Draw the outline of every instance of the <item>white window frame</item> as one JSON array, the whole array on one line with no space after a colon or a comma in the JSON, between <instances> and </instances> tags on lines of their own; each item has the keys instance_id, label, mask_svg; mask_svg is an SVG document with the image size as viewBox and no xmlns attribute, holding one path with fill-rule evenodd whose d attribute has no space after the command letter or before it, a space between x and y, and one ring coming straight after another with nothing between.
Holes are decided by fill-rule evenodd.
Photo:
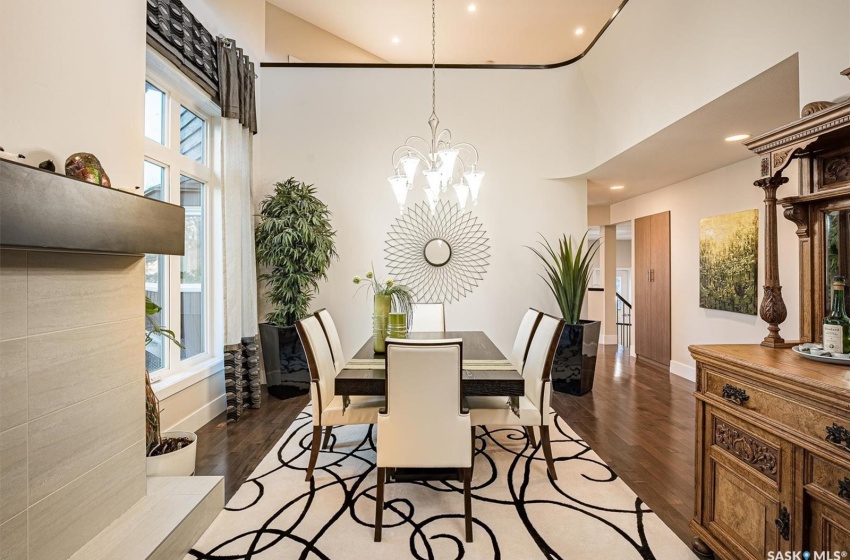
<instances>
[{"instance_id":1,"label":"white window frame","mask_svg":"<svg viewBox=\"0 0 850 560\"><path fill-rule=\"evenodd\" d=\"M165 168L164 201L180 206L180 177L185 176L203 183L204 239L204 314L205 318L204 339L204 352L181 361L179 347L169 342L165 344L167 354L165 367L152 373L152 387L159 398L165 398L203 379L223 370L223 305L216 303L223 298L223 266L221 250L221 185L215 148L221 137L221 114L219 108L210 97L161 56L148 48L146 81L164 93L166 97L164 112L163 144L144 136L145 160ZM181 255L166 255L165 308L164 326L174 331L179 341L181 308L180 285ZM181 105L205 121L204 164L180 153L180 113Z\"/></svg>"}]
</instances>

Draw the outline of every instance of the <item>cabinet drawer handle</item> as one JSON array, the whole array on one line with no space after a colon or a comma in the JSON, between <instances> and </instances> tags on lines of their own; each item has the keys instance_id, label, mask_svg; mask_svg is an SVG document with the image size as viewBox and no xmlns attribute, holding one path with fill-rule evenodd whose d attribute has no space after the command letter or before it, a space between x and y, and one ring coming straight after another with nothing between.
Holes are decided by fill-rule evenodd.
<instances>
[{"instance_id":1,"label":"cabinet drawer handle","mask_svg":"<svg viewBox=\"0 0 850 560\"><path fill-rule=\"evenodd\" d=\"M722 398L737 405L742 406L746 404L750 397L749 397L744 389L739 388L727 383L724 386L722 390Z\"/></svg>"},{"instance_id":2,"label":"cabinet drawer handle","mask_svg":"<svg viewBox=\"0 0 850 560\"><path fill-rule=\"evenodd\" d=\"M775 524L781 537L786 541L790 541L790 514L787 507L783 506L780 511L779 517L775 520Z\"/></svg>"},{"instance_id":3,"label":"cabinet drawer handle","mask_svg":"<svg viewBox=\"0 0 850 560\"><path fill-rule=\"evenodd\" d=\"M843 481L839 481L838 484L839 489L838 492L838 496L846 501L850 502L850 478L845 477Z\"/></svg>"},{"instance_id":4,"label":"cabinet drawer handle","mask_svg":"<svg viewBox=\"0 0 850 560\"><path fill-rule=\"evenodd\" d=\"M825 441L834 445L846 451L850 451L850 432L845 427L835 424L826 427L827 436L825 437Z\"/></svg>"}]
</instances>

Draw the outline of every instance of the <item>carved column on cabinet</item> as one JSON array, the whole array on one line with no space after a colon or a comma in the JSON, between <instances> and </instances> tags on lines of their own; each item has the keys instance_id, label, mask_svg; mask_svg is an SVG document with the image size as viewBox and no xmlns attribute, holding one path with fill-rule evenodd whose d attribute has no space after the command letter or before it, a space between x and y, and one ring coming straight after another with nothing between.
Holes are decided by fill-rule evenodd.
<instances>
[{"instance_id":1,"label":"carved column on cabinet","mask_svg":"<svg viewBox=\"0 0 850 560\"><path fill-rule=\"evenodd\" d=\"M760 345L774 348L788 346L780 335L780 325L787 317L787 309L782 297L782 289L779 278L777 225L777 205L776 190L782 185L788 182L788 178L778 174L757 180L754 185L764 190L765 196L765 258L766 266L764 290L764 294L760 307L760 315L763 320L768 323L768 334Z\"/></svg>"},{"instance_id":2,"label":"carved column on cabinet","mask_svg":"<svg viewBox=\"0 0 850 560\"><path fill-rule=\"evenodd\" d=\"M814 266L811 243L811 236L809 220L809 212L806 206L783 203L784 217L795 224L797 228L796 233L799 239L799 263L800 279L799 283L800 305L800 337L802 342L815 342L816 337L812 327L812 311L815 305L812 272ZM802 159L801 165L806 164L808 160Z\"/></svg>"}]
</instances>

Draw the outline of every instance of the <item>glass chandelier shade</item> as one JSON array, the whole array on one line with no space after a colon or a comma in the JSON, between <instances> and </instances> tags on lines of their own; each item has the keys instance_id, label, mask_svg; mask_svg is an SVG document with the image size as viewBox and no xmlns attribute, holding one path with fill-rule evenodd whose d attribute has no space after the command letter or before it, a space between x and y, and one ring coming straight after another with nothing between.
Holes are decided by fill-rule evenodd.
<instances>
[{"instance_id":1,"label":"glass chandelier shade","mask_svg":"<svg viewBox=\"0 0 850 560\"><path fill-rule=\"evenodd\" d=\"M433 214L441 192L445 192L452 183L460 205L464 209L470 194L473 204L477 204L484 173L475 169L478 163L478 152L474 146L468 143L451 144L451 131L447 129L439 130L439 120L436 114L436 33L435 0L432 1L432 112L428 122L431 132L430 141L420 136L410 136L404 144L395 150L392 157L395 174L389 178L390 185L403 212L407 194L406 190L413 187L421 162L426 183L424 190ZM402 191L402 177L404 181L405 192Z\"/></svg>"},{"instance_id":2,"label":"glass chandelier shade","mask_svg":"<svg viewBox=\"0 0 850 560\"><path fill-rule=\"evenodd\" d=\"M391 187L394 193L401 212L403 213L407 194L410 188L408 182L407 175L395 175L388 178L391 185Z\"/></svg>"}]
</instances>

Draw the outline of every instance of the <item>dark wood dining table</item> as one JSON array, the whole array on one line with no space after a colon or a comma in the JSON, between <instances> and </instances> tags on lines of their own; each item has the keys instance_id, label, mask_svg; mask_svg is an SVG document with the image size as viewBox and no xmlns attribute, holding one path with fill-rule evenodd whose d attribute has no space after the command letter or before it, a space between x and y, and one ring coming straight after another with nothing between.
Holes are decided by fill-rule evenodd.
<instances>
[{"instance_id":1,"label":"dark wood dining table","mask_svg":"<svg viewBox=\"0 0 850 560\"><path fill-rule=\"evenodd\" d=\"M524 395L525 387L523 378L517 370L474 370L462 369L462 388L464 396L502 396L511 400L514 408L519 396ZM384 396L386 389L386 369L343 369L337 374L335 382L335 394L341 396L345 399L352 396ZM449 331L445 332L408 332L408 339L447 339L458 338L462 339L462 360L505 360L504 356L484 332L478 331ZM381 359L386 355L374 353L374 341L371 337L355 355L353 359Z\"/></svg>"}]
</instances>

